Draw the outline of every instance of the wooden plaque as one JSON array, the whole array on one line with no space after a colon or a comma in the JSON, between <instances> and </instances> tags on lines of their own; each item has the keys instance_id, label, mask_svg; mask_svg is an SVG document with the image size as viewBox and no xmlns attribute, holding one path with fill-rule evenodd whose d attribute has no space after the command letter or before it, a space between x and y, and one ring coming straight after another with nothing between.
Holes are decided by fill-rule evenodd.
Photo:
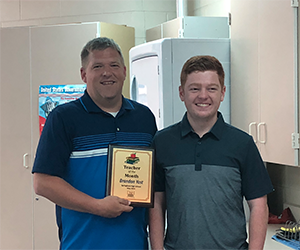
<instances>
[{"instance_id":1,"label":"wooden plaque","mask_svg":"<svg viewBox=\"0 0 300 250\"><path fill-rule=\"evenodd\" d=\"M147 147L137 147L113 145L109 145L108 156L107 182L106 195L117 196L131 201L131 206L154 207L154 170L153 165L154 159L154 149Z\"/></svg>"}]
</instances>

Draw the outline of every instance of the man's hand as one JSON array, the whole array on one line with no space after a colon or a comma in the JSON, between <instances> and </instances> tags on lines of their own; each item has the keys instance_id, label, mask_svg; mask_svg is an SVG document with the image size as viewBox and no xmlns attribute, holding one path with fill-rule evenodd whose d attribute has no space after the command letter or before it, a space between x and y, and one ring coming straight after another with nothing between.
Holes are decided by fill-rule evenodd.
<instances>
[{"instance_id":1,"label":"man's hand","mask_svg":"<svg viewBox=\"0 0 300 250\"><path fill-rule=\"evenodd\" d=\"M35 173L34 176L34 187L36 194L40 195L48 199L58 205L62 207L80 212L89 213L104 217L111 218L116 217L120 215L124 212L130 212L134 208L130 205L130 201L114 196L108 196L102 199L97 199L90 196L76 189L64 180L62 178L45 174Z\"/></svg>"},{"instance_id":2,"label":"man's hand","mask_svg":"<svg viewBox=\"0 0 300 250\"><path fill-rule=\"evenodd\" d=\"M95 213L98 215L108 218L112 218L116 217L120 215L124 212L128 212L132 211L133 207L131 206L130 205L130 201L129 201L125 199L114 196L108 196L103 199L99 200L99 204L100 204L98 212Z\"/></svg>"}]
</instances>

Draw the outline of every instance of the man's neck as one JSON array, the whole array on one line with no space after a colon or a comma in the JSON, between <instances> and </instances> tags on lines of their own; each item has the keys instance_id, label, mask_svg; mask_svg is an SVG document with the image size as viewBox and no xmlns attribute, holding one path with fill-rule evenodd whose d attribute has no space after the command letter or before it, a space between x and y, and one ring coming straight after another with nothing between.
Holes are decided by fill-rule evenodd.
<instances>
[{"instance_id":1,"label":"man's neck","mask_svg":"<svg viewBox=\"0 0 300 250\"><path fill-rule=\"evenodd\" d=\"M209 119L205 118L201 119L202 118L195 119L188 114L187 117L188 120L191 126L195 133L197 133L201 139L206 133L208 133L209 132L216 122L217 120L217 116Z\"/></svg>"},{"instance_id":2,"label":"man's neck","mask_svg":"<svg viewBox=\"0 0 300 250\"><path fill-rule=\"evenodd\" d=\"M122 103L122 95L120 98L116 99L117 98L111 99L106 99L101 101L97 100L93 100L98 107L104 111L109 113L112 112L117 112L121 109Z\"/></svg>"}]
</instances>

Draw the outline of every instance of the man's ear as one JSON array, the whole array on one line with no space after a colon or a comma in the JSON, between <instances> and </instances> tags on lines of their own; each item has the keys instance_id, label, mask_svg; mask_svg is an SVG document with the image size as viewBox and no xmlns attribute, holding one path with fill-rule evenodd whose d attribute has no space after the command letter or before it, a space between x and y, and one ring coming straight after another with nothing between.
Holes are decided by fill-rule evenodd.
<instances>
[{"instance_id":1,"label":"man's ear","mask_svg":"<svg viewBox=\"0 0 300 250\"><path fill-rule=\"evenodd\" d=\"M226 87L224 84L221 94L222 94L221 99L221 103L223 101L225 97Z\"/></svg>"},{"instance_id":2,"label":"man's ear","mask_svg":"<svg viewBox=\"0 0 300 250\"><path fill-rule=\"evenodd\" d=\"M182 86L180 84L179 89L179 96L182 102L183 100L184 102L184 90Z\"/></svg>"},{"instance_id":3,"label":"man's ear","mask_svg":"<svg viewBox=\"0 0 300 250\"><path fill-rule=\"evenodd\" d=\"M87 83L86 76L86 72L84 68L82 66L80 70L81 78L83 81L83 82Z\"/></svg>"},{"instance_id":4,"label":"man's ear","mask_svg":"<svg viewBox=\"0 0 300 250\"><path fill-rule=\"evenodd\" d=\"M124 71L125 79L127 74L127 69L125 65L124 66Z\"/></svg>"}]
</instances>

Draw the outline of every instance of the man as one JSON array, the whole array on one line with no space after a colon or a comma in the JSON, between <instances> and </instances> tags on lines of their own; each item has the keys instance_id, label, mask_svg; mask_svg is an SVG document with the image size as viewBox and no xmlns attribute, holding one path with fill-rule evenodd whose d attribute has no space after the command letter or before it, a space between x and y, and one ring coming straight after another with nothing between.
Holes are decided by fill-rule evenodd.
<instances>
[{"instance_id":1,"label":"man","mask_svg":"<svg viewBox=\"0 0 300 250\"><path fill-rule=\"evenodd\" d=\"M268 217L268 211L266 194L272 192L273 188L266 170L253 139L247 134L225 123L218 109L224 98L225 92L223 67L216 58L209 56L196 56L189 59L183 66L181 74L181 85L179 89L180 98L185 104L187 111L181 122L173 125L157 133L154 138L153 145L156 151L156 187L154 208L150 210L150 238L152 249L242 249L248 249L263 250ZM243 206L243 197L247 199L250 209L249 234L249 247L247 241L246 224ZM167 211L167 228L166 235L164 238L165 224L165 211Z\"/></svg>"},{"instance_id":2,"label":"man","mask_svg":"<svg viewBox=\"0 0 300 250\"><path fill-rule=\"evenodd\" d=\"M96 38L87 43L81 53L81 76L87 87L83 96L78 100L58 106L49 114L41 136L33 168L34 178L34 188L36 193L49 199L57 205L57 220L60 231L61 249L147 249L147 221L148 211L143 208L133 208L128 200L117 197L109 196L105 197L108 145L113 144L133 146L149 146L157 129L154 116L148 108L122 96L122 89L126 74L126 69L120 48L113 40L106 38Z\"/></svg>"}]
</instances>

